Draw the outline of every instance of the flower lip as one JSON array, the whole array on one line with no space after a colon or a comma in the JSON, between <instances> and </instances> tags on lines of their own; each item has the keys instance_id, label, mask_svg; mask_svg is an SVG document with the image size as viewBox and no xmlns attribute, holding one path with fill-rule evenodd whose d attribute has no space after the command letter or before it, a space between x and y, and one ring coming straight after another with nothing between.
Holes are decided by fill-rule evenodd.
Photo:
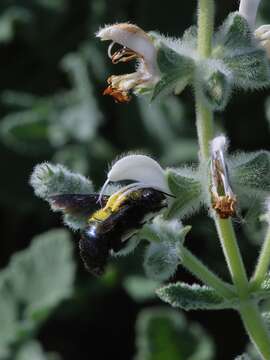
<instances>
[{"instance_id":1,"label":"flower lip","mask_svg":"<svg viewBox=\"0 0 270 360\"><path fill-rule=\"evenodd\" d=\"M129 155L122 158L115 163L110 170L107 175L107 179L102 188L100 194L100 198L101 198L107 186L111 182L118 182L126 180L130 180L134 182L126 186L125 190L129 192L136 188L136 189L149 187L160 191L167 195L171 196L171 192L168 186L164 170L161 167L155 160L147 156L143 155ZM119 190L122 191L123 189Z\"/></svg>"},{"instance_id":2,"label":"flower lip","mask_svg":"<svg viewBox=\"0 0 270 360\"><path fill-rule=\"evenodd\" d=\"M120 23L118 24L110 25L106 26L98 31L96 35L98 37L103 41L107 41L111 40L113 43L117 43L139 55L141 57L146 61L152 62L156 55L156 49L153 44L151 40L150 36L137 26L132 24L126 23Z\"/></svg>"},{"instance_id":3,"label":"flower lip","mask_svg":"<svg viewBox=\"0 0 270 360\"><path fill-rule=\"evenodd\" d=\"M158 81L159 73L156 59L157 57L157 51L152 41L150 36L137 26L129 23L121 23L119 24L109 25L99 30L96 36L104 41L108 40L112 41L108 49L108 55L114 65L120 62L128 62L133 60L137 60L136 71L130 74L118 75L119 76L113 75L108 78L108 87L104 90L103 95L111 95L118 103L128 102L131 98L130 94L132 90L136 91L141 89L150 88ZM123 47L122 48L114 50L115 43Z\"/></svg>"}]
</instances>

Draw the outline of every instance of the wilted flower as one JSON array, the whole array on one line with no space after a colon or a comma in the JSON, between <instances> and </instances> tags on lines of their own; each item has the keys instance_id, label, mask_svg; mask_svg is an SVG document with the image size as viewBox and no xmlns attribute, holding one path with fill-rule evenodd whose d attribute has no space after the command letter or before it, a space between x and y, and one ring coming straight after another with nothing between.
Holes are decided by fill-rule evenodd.
<instances>
[{"instance_id":1,"label":"wilted flower","mask_svg":"<svg viewBox=\"0 0 270 360\"><path fill-rule=\"evenodd\" d=\"M270 25L261 25L255 32L255 37L259 40L260 44L264 47L267 53L269 58L270 58Z\"/></svg>"},{"instance_id":2,"label":"wilted flower","mask_svg":"<svg viewBox=\"0 0 270 360\"><path fill-rule=\"evenodd\" d=\"M134 155L129 155L122 158L116 162L108 173L107 179L102 188L100 194L100 198L101 198L107 186L111 182L117 182L129 180L134 181L129 185L120 189L122 195L126 195L126 193L142 188L152 188L161 191L165 193L170 194L170 192L165 174L165 172L158 163L153 159L148 156L143 155L133 154Z\"/></svg>"},{"instance_id":3,"label":"wilted flower","mask_svg":"<svg viewBox=\"0 0 270 360\"><path fill-rule=\"evenodd\" d=\"M227 140L225 136L221 135L213 139L211 143L211 185L212 205L214 210L219 214L220 218L225 219L229 217L234 215L236 211L236 197L231 189L225 155L227 148Z\"/></svg>"},{"instance_id":4,"label":"wilted flower","mask_svg":"<svg viewBox=\"0 0 270 360\"><path fill-rule=\"evenodd\" d=\"M113 75L109 77L107 81L109 85L105 90L103 94L113 96L116 102L128 102L131 98L130 93L131 91L138 92L152 88L159 78L159 73L156 61L157 51L152 41L150 36L137 26L129 23L120 23L117 24L106 26L98 31L99 32L95 35L103 41L112 41L108 49L108 55L111 59L113 64L116 64L120 62L128 62L132 60L137 60L136 71L132 73L123 75ZM113 51L115 44L121 45L121 48Z\"/></svg>"}]
</instances>

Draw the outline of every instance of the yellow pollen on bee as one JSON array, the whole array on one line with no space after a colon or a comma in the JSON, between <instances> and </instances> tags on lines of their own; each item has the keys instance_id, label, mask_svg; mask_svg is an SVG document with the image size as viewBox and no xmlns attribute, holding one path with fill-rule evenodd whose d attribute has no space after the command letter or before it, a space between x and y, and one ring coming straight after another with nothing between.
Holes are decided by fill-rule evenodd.
<instances>
[{"instance_id":1,"label":"yellow pollen on bee","mask_svg":"<svg viewBox=\"0 0 270 360\"><path fill-rule=\"evenodd\" d=\"M92 215L89 220L90 221L103 221L107 219L112 213L117 212L120 208L123 202L125 201L127 197L122 195L122 193L115 193L110 196L104 208L98 210L94 213Z\"/></svg>"}]
</instances>

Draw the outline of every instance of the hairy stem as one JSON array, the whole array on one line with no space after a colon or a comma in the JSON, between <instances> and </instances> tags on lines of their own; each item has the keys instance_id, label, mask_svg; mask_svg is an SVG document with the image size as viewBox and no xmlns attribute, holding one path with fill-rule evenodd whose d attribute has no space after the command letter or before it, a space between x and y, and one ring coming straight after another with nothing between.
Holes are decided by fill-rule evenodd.
<instances>
[{"instance_id":1,"label":"hairy stem","mask_svg":"<svg viewBox=\"0 0 270 360\"><path fill-rule=\"evenodd\" d=\"M215 212L213 215L224 254L235 286L239 297L241 301L241 305L239 311L247 331L258 350L266 360L270 359L270 339L258 309L257 304L249 301L249 284L242 258L237 242L234 230L230 219L220 219ZM209 143L212 139L214 135L213 117L213 113L210 109L206 107L195 83L196 118L196 122L200 151L200 159L201 165L206 167L209 162L210 154ZM206 58L210 56L212 43L214 18L214 5L213 0L199 0L198 13L198 53L201 58Z\"/></svg>"},{"instance_id":2,"label":"hairy stem","mask_svg":"<svg viewBox=\"0 0 270 360\"><path fill-rule=\"evenodd\" d=\"M241 297L246 295L248 291L248 281L242 259L238 246L232 225L231 220L228 219L224 220L220 219L217 214L214 214L215 221L223 251L233 280ZM198 91L195 88L195 95L197 114L197 131L199 140L201 161L203 164L207 164L209 159L209 144L214 135L213 124L213 113L203 102ZM213 21L214 15L213 0L199 0L198 27L198 40L199 38L198 49L199 55L203 57L210 56L213 32Z\"/></svg>"},{"instance_id":3,"label":"hairy stem","mask_svg":"<svg viewBox=\"0 0 270 360\"><path fill-rule=\"evenodd\" d=\"M239 310L241 317L246 329L255 346L259 352L266 360L270 359L270 337L260 313L257 304L251 301L247 301L242 303Z\"/></svg>"},{"instance_id":4,"label":"hairy stem","mask_svg":"<svg viewBox=\"0 0 270 360\"><path fill-rule=\"evenodd\" d=\"M198 7L198 52L201 57L206 58L210 56L212 49L212 38L214 27L214 0L199 0Z\"/></svg>"},{"instance_id":5,"label":"hairy stem","mask_svg":"<svg viewBox=\"0 0 270 360\"><path fill-rule=\"evenodd\" d=\"M270 264L270 225L269 227L266 236L258 261L254 274L251 281L251 286L252 290L259 288L265 277L269 268Z\"/></svg>"},{"instance_id":6,"label":"hairy stem","mask_svg":"<svg viewBox=\"0 0 270 360\"><path fill-rule=\"evenodd\" d=\"M235 234L231 220L227 219L221 219L215 214L215 222L221 243L222 248L231 274L232 279L238 291L239 297L245 299L248 294L249 290L248 278L247 277L246 272L237 242Z\"/></svg>"},{"instance_id":7,"label":"hairy stem","mask_svg":"<svg viewBox=\"0 0 270 360\"><path fill-rule=\"evenodd\" d=\"M226 298L230 298L236 296L235 292L230 284L228 284L222 280L215 274L210 270L195 256L186 248L182 247L180 252L181 264L205 284L215 289L218 293Z\"/></svg>"},{"instance_id":8,"label":"hairy stem","mask_svg":"<svg viewBox=\"0 0 270 360\"><path fill-rule=\"evenodd\" d=\"M201 58L206 58L211 55L212 47L212 39L214 27L214 0L199 0L198 11L198 53ZM200 94L195 83L196 109L196 123L198 135L199 144L200 148L200 155L203 159L207 159L209 156L209 140L212 139L214 131L213 126L213 115L212 111L207 108L200 99Z\"/></svg>"}]
</instances>

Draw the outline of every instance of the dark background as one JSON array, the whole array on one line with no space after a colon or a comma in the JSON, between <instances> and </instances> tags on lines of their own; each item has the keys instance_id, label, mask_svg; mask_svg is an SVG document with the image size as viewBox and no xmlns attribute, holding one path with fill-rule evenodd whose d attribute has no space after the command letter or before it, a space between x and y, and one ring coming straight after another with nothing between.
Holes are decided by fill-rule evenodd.
<instances>
[{"instance_id":1,"label":"dark background","mask_svg":"<svg viewBox=\"0 0 270 360\"><path fill-rule=\"evenodd\" d=\"M46 98L69 89L71 84L67 75L58 64L65 55L79 51L82 46L90 42L100 54L105 64L105 77L97 75L103 66L96 54L91 55L88 65L89 77L94 90L94 96L103 114L103 123L99 125L97 135L87 143L70 138L63 147L81 146L88 164L85 171L98 188L104 180L108 164L117 155L130 150L143 149L158 158L164 150L143 122L135 100L127 105L115 104L112 99L101 95L107 76L121 71L121 66L114 70L106 57L107 47L94 39L94 33L102 24L126 21L134 22L146 30L157 30L170 36L179 36L196 20L196 1L119 0L63 1L64 5L57 10L44 5L41 1L2 1L0 5L0 15L12 6L21 6L31 12L33 17L31 21L15 23L13 38L0 44L0 92L10 90L34 94ZM131 359L135 350L135 333L134 326L137 314L144 305L136 304L123 289L121 281L126 274L141 271L141 253L113 263L116 273L112 286L93 278L84 270L77 251L78 270L75 296L56 310L40 331L39 337L45 349L60 352L65 360L105 358ZM27 181L36 163L51 159L63 148L50 146L44 151L38 151L38 146L29 151L6 140L3 134L0 146L0 216L1 226L0 265L4 269L13 253L28 246L33 236L54 227L62 226L60 217L50 212L47 204L36 198ZM235 93L224 113L215 115L217 126L228 134L230 141L230 151L239 149L250 151L264 148L269 150L269 131L265 113L265 101L270 91L266 90L255 93ZM187 314L188 318L201 323L215 340L218 360L230 359L244 351L247 339L238 316L231 311L217 312L191 312ZM188 246L226 278L228 275L212 224L203 213L186 222L193 225L193 230L188 239ZM184 103L185 113L182 124L184 131L179 131L179 145L182 138L195 139L195 124L193 96L191 90L186 90L177 101ZM248 269L252 269L258 249L256 244L248 239L237 223L236 226ZM229 12L237 9L238 1L217 1L216 26L220 25ZM2 99L0 109L2 119L17 110ZM192 282L192 277L180 268L174 278ZM98 151L90 146L97 147L100 137L104 143ZM158 304L159 300L147 302L147 306ZM270 20L270 11L262 14ZM74 235L74 241L78 241L78 235ZM187 155L188 162L194 157Z\"/></svg>"}]
</instances>

